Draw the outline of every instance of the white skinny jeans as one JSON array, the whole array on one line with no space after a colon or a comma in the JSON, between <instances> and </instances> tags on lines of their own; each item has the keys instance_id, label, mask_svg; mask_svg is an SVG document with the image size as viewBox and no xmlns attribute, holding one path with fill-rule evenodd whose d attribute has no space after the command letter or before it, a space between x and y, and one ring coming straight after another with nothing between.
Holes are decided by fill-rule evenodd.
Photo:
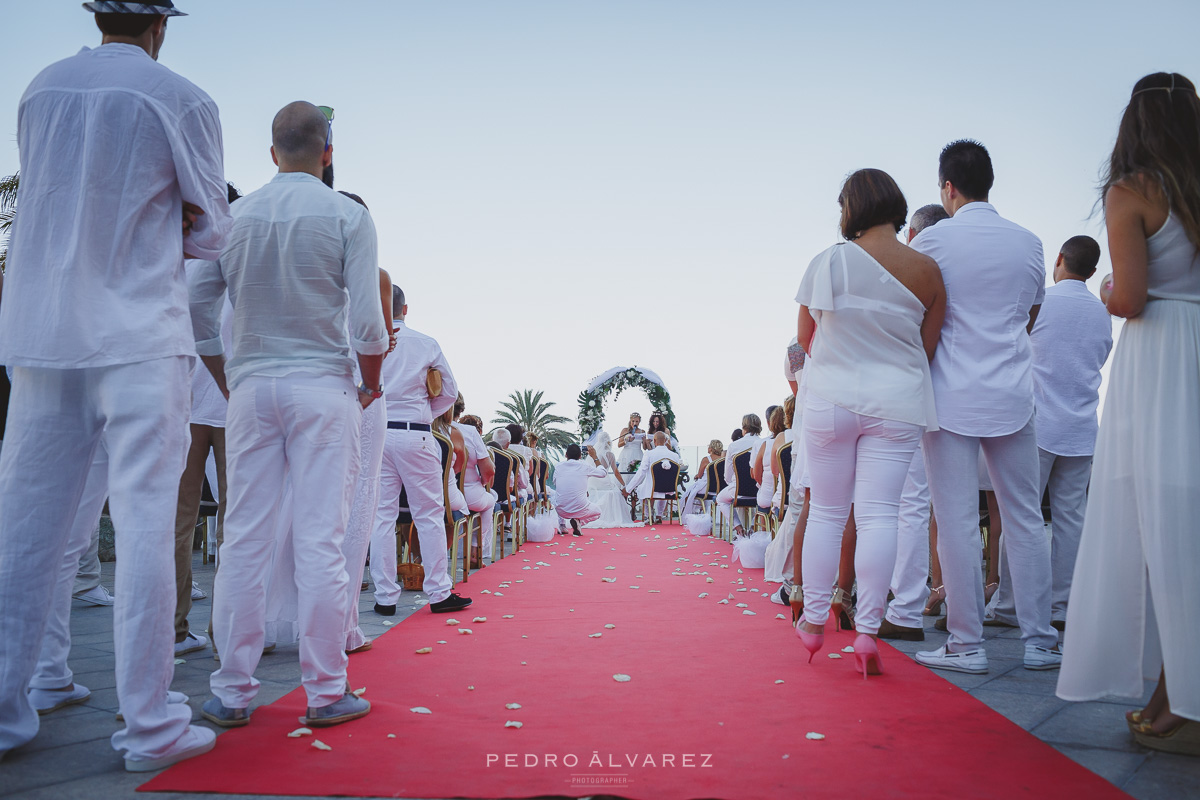
<instances>
[{"instance_id":1,"label":"white skinny jeans","mask_svg":"<svg viewBox=\"0 0 1200 800\"><path fill-rule=\"evenodd\" d=\"M837 577L842 534L853 503L858 534L855 558L858 598L855 626L859 633L876 634L883 616L889 584L896 559L898 514L902 487L923 429L919 425L864 416L832 404L811 393L806 397L804 436L811 481L810 508L803 548L803 580L806 621L823 626L828 619L833 585Z\"/></svg>"},{"instance_id":2,"label":"white skinny jeans","mask_svg":"<svg viewBox=\"0 0 1200 800\"><path fill-rule=\"evenodd\" d=\"M349 580L342 548L358 467L361 407L349 376L318 376L295 373L282 377L247 376L231 393L227 419L228 504L214 598L214 630L222 667L211 676L210 687L226 708L246 708L261 685L253 676L265 643L266 592L275 550L285 484L291 484L291 532L298 603L302 683L310 708L321 708L342 698L346 684L345 630Z\"/></svg>"}]
</instances>

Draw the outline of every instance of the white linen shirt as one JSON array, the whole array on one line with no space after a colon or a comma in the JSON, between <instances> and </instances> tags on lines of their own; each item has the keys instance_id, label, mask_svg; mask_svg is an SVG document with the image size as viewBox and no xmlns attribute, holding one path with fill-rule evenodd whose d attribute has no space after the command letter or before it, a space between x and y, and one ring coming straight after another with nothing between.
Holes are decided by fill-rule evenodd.
<instances>
[{"instance_id":1,"label":"white linen shirt","mask_svg":"<svg viewBox=\"0 0 1200 800\"><path fill-rule=\"evenodd\" d=\"M999 216L992 205L980 201L963 205L954 216L922 231L911 243L914 249L935 259L942 273L947 296L946 315L936 353L930 367L939 428L965 436L992 437L1007 435L1022 429L1031 420L1034 410L1031 350L1027 330L1031 308L1043 302L1046 274L1041 240L1029 231Z\"/></svg>"},{"instance_id":2,"label":"white linen shirt","mask_svg":"<svg viewBox=\"0 0 1200 800\"><path fill-rule=\"evenodd\" d=\"M384 387L388 422L428 423L451 408L457 399L458 391L456 381L437 341L408 327L402 320L394 320L393 327L396 331L397 343L394 351L385 358L380 377ZM438 398L429 398L426 381L429 368L438 368L442 375L443 389Z\"/></svg>"},{"instance_id":3,"label":"white linen shirt","mask_svg":"<svg viewBox=\"0 0 1200 800\"><path fill-rule=\"evenodd\" d=\"M73 369L132 363L196 353L189 321L183 253L208 260L219 256L231 226L224 173L221 129L216 105L202 90L158 63L136 45L108 44L51 64L32 81L21 100L18 113L20 183L5 280L5 301L0 309L0 364L31 367ZM204 209L188 237L182 237L182 204L185 200Z\"/></svg>"},{"instance_id":4,"label":"white linen shirt","mask_svg":"<svg viewBox=\"0 0 1200 800\"><path fill-rule=\"evenodd\" d=\"M210 357L224 353L218 330L221 295L226 288L234 310L232 355L226 367L230 391L248 376L279 377L294 373L353 376L353 350L370 356L387 352L388 336L380 304L375 228L366 209L329 188L313 175L296 172L277 174L268 184L238 201L232 209L234 224L227 248L216 262L202 264L188 275L197 352ZM347 314L350 334L347 342Z\"/></svg>"},{"instance_id":5,"label":"white linen shirt","mask_svg":"<svg viewBox=\"0 0 1200 800\"><path fill-rule=\"evenodd\" d=\"M1102 368L1112 348L1112 320L1104 305L1081 280L1065 279L1046 290L1043 304L1031 334L1033 373L1036 408L1035 421L1038 447L1059 456L1092 456L1098 431L1097 411Z\"/></svg>"},{"instance_id":6,"label":"white linen shirt","mask_svg":"<svg viewBox=\"0 0 1200 800\"><path fill-rule=\"evenodd\" d=\"M724 477L729 486L734 486L736 470L734 464L735 457L745 451L755 452L763 440L759 435L748 434L731 443L725 453ZM806 365L805 373L810 368Z\"/></svg>"},{"instance_id":7,"label":"white linen shirt","mask_svg":"<svg viewBox=\"0 0 1200 800\"><path fill-rule=\"evenodd\" d=\"M651 492L653 488L653 482L650 471L652 465L661 460L667 460L677 464L682 464L680 456L665 445L659 445L646 452L634 477L626 485L626 490L631 493L645 483Z\"/></svg>"},{"instance_id":8,"label":"white linen shirt","mask_svg":"<svg viewBox=\"0 0 1200 800\"><path fill-rule=\"evenodd\" d=\"M467 462L465 466L467 470L467 481L481 482L477 466L478 462L487 460L491 458L491 454L478 430L474 426L454 421L451 425L460 432L463 437L467 456Z\"/></svg>"},{"instance_id":9,"label":"white linen shirt","mask_svg":"<svg viewBox=\"0 0 1200 800\"><path fill-rule=\"evenodd\" d=\"M607 476L606 470L594 464L588 455L581 459L566 459L555 467L554 479L555 483L555 504L560 516L584 513L588 504L587 486L589 478L602 478Z\"/></svg>"}]
</instances>

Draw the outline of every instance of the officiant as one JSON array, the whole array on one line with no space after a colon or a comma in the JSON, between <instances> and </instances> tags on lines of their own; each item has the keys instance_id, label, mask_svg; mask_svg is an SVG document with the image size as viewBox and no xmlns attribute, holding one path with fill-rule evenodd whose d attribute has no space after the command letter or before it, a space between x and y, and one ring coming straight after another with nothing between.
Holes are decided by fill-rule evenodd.
<instances>
[{"instance_id":1,"label":"officiant","mask_svg":"<svg viewBox=\"0 0 1200 800\"><path fill-rule=\"evenodd\" d=\"M630 466L641 460L643 451L643 442L646 438L646 432L640 427L641 415L634 411L630 416L628 426L622 429L617 441L620 452L618 459L618 467L620 472L627 473L632 471Z\"/></svg>"}]
</instances>

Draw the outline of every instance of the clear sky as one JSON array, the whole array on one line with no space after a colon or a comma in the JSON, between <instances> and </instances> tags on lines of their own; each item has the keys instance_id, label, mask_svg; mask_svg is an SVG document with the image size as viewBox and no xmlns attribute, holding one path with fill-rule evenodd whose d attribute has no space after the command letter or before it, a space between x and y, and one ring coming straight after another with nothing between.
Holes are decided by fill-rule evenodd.
<instances>
[{"instance_id":1,"label":"clear sky","mask_svg":"<svg viewBox=\"0 0 1200 800\"><path fill-rule=\"evenodd\" d=\"M913 209L936 200L938 150L952 138L975 137L989 146L998 176L991 199L1000 212L1042 237L1050 265L1061 242L1078 232L1096 236L1105 251L1093 289L1109 266L1101 219L1092 215L1098 169L1109 153L1132 83L1149 71L1178 71L1200 81L1200 4L1192 0L1139 2L790 2L460 0L456 2L261 0L177 0L192 15L172 20L160 61L208 91L222 109L228 178L249 191L271 179L269 128L275 111L296 98L334 107L336 184L365 198L379 229L381 263L410 296L410 324L440 340L472 411L490 420L501 398L516 389L540 389L574 420L577 394L593 376L614 365L643 365L660 373L672 395L683 444L725 439L744 413L783 399L782 350L795 331L795 292L809 259L835 241L840 181L857 167L878 167L895 176ZM22 90L43 66L100 40L91 18L72 0L0 1L5 37L5 79L0 86L0 175L17 169L16 112ZM639 395L622 399L606 426L615 435L628 409L647 406Z\"/></svg>"}]
</instances>

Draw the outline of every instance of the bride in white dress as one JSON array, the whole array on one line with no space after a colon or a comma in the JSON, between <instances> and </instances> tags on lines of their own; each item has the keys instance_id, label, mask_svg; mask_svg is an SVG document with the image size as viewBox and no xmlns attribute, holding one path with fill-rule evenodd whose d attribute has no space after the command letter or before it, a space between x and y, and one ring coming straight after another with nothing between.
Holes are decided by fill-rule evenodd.
<instances>
[{"instance_id":1,"label":"bride in white dress","mask_svg":"<svg viewBox=\"0 0 1200 800\"><path fill-rule=\"evenodd\" d=\"M600 529L641 526L641 522L634 522L631 517L631 508L624 492L624 482L619 472L617 460L613 453L610 436L606 432L600 431L597 436L594 446L600 465L609 472L605 478L590 478L588 485L589 500L597 505L601 511L601 518L583 526L587 528Z\"/></svg>"}]
</instances>

